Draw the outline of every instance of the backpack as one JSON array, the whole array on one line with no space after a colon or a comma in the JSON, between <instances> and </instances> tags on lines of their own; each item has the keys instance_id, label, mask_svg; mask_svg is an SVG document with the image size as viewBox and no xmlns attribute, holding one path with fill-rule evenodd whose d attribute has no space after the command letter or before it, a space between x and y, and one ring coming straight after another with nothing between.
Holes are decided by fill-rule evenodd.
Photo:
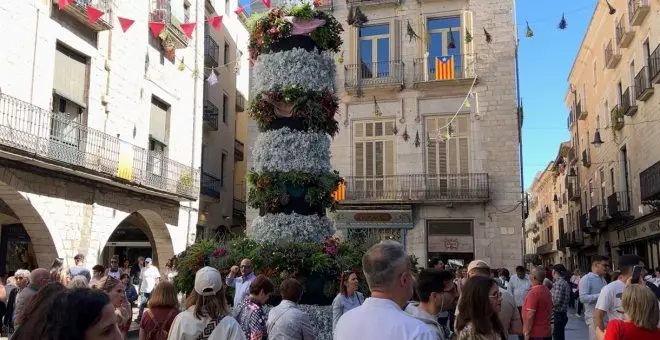
<instances>
[{"instance_id":1,"label":"backpack","mask_svg":"<svg viewBox=\"0 0 660 340\"><path fill-rule=\"evenodd\" d=\"M168 314L166 318L161 323L157 320L151 310L146 310L150 318L155 325L155 327L148 332L146 336L146 340L167 340L169 332L170 331L165 329L165 325L175 311L173 308Z\"/></svg>"}]
</instances>

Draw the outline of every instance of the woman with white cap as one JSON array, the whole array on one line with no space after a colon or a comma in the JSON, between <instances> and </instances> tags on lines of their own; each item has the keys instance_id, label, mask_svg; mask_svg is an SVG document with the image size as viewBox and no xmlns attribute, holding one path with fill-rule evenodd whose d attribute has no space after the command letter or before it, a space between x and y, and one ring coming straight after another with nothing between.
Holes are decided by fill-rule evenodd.
<instances>
[{"instance_id":1,"label":"woman with white cap","mask_svg":"<svg viewBox=\"0 0 660 340\"><path fill-rule=\"evenodd\" d=\"M220 272L214 268L206 266L197 271L195 278L194 288L186 302L186 310L176 317L169 331L168 340L246 340L239 324L230 314L225 296Z\"/></svg>"}]
</instances>

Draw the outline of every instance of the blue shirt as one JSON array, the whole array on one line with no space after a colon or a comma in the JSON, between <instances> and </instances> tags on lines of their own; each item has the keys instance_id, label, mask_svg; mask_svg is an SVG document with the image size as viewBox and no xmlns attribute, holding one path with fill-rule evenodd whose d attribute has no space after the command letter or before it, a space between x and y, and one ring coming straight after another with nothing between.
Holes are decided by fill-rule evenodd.
<instances>
[{"instance_id":1,"label":"blue shirt","mask_svg":"<svg viewBox=\"0 0 660 340\"><path fill-rule=\"evenodd\" d=\"M592 320L594 311L600 292L607 284L605 279L592 272L589 272L580 279L579 284L579 299L584 305L585 322L590 323Z\"/></svg>"},{"instance_id":2,"label":"blue shirt","mask_svg":"<svg viewBox=\"0 0 660 340\"><path fill-rule=\"evenodd\" d=\"M354 292L353 296L347 298L344 294L340 293L336 296L332 303L333 317L333 331L337 324L337 323L342 315L350 310L359 306L364 302L364 296L359 292Z\"/></svg>"},{"instance_id":3,"label":"blue shirt","mask_svg":"<svg viewBox=\"0 0 660 340\"><path fill-rule=\"evenodd\" d=\"M249 295L249 288L251 283L255 277L254 273L250 273L246 278L242 277L226 277L226 284L231 287L235 288L234 302L234 307L238 307L241 302Z\"/></svg>"}]
</instances>

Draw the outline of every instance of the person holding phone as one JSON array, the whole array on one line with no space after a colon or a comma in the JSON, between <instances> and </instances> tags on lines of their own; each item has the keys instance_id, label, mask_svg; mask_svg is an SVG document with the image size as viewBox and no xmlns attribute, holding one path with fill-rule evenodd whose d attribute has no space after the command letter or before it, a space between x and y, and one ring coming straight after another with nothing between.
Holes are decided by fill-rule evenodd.
<instances>
[{"instance_id":1,"label":"person holding phone","mask_svg":"<svg viewBox=\"0 0 660 340\"><path fill-rule=\"evenodd\" d=\"M630 254L628 255L622 255L619 259L619 266L620 274L617 279L611 282L602 289L598 298L593 315L593 320L596 333L597 339L603 339L606 326L604 321L606 314L609 321L624 319L624 313L621 298L625 289L627 281L632 281L634 274L638 277L634 283L640 283L641 269L644 265L642 258L636 255Z\"/></svg>"}]
</instances>

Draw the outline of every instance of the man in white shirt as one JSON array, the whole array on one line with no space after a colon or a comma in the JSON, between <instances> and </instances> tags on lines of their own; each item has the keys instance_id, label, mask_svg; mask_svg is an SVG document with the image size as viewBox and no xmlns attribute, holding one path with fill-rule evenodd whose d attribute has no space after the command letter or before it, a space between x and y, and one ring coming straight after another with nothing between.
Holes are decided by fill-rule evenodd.
<instances>
[{"instance_id":1,"label":"man in white shirt","mask_svg":"<svg viewBox=\"0 0 660 340\"><path fill-rule=\"evenodd\" d=\"M253 272L253 265L250 259L244 259L240 262L240 266L233 266L229 274L226 278L226 284L230 287L236 288L235 289L233 304L233 308L238 308L239 304L249 295L249 289L252 282L256 277Z\"/></svg>"},{"instance_id":2,"label":"man in white shirt","mask_svg":"<svg viewBox=\"0 0 660 340\"><path fill-rule=\"evenodd\" d=\"M140 288L139 292L141 295L140 305L138 314L137 321L141 320L142 314L143 316L144 309L147 304L152 292L155 287L159 282L160 278L160 274L158 268L152 265L152 258L145 258L145 266L142 270L140 274Z\"/></svg>"},{"instance_id":3,"label":"man in white shirt","mask_svg":"<svg viewBox=\"0 0 660 340\"><path fill-rule=\"evenodd\" d=\"M528 293L531 288L531 282L526 274L525 268L522 266L516 266L516 275L511 277L509 284L508 290L514 297L515 302L518 309L520 311L522 307L524 301Z\"/></svg>"},{"instance_id":4,"label":"man in white shirt","mask_svg":"<svg viewBox=\"0 0 660 340\"><path fill-rule=\"evenodd\" d=\"M378 243L371 247L365 254L362 259L363 272L371 292L371 297L365 300L362 305L347 312L338 321L334 335L334 340L353 340L357 338L361 340L437 340L436 334L422 322L404 312L401 308L412 298L414 281L411 269L411 262L403 246L397 242L389 240Z\"/></svg>"},{"instance_id":5,"label":"man in white shirt","mask_svg":"<svg viewBox=\"0 0 660 340\"><path fill-rule=\"evenodd\" d=\"M453 282L453 274L449 271L433 269L422 270L419 274L416 281L416 289L420 302L411 302L404 308L405 312L425 323L429 328L436 333L438 340L442 340L449 339L449 329L444 325L439 324L438 319L443 311L455 309L458 299L458 293L456 285Z\"/></svg>"}]
</instances>

